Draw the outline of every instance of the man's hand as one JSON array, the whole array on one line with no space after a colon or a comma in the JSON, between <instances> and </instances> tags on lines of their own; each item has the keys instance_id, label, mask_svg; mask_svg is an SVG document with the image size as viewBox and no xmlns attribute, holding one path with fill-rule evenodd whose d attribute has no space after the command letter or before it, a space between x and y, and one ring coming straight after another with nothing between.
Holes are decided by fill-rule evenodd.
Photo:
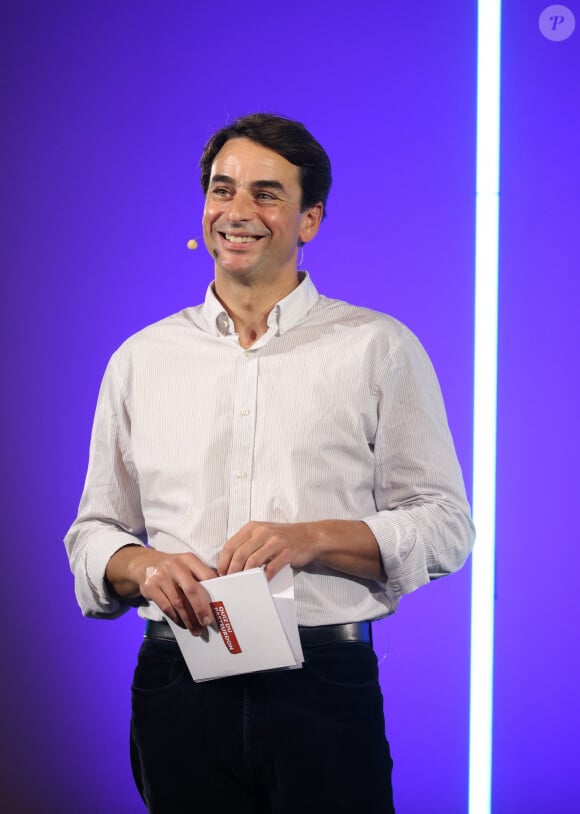
<instances>
[{"instance_id":1,"label":"man's hand","mask_svg":"<svg viewBox=\"0 0 580 814\"><path fill-rule=\"evenodd\" d=\"M276 523L252 521L248 523L227 541L221 553L218 563L218 574L223 575L257 567L265 566L266 575L270 580L284 565L289 564L296 568L306 566L317 556L317 536L314 523Z\"/></svg>"},{"instance_id":2,"label":"man's hand","mask_svg":"<svg viewBox=\"0 0 580 814\"><path fill-rule=\"evenodd\" d=\"M381 580L385 578L377 542L369 527L362 521L325 520L321 521L291 523L249 522L226 542L218 562L218 574L222 575L263 566L269 580L287 563L295 568L305 567L315 560L338 571L369 579Z\"/></svg>"},{"instance_id":3,"label":"man's hand","mask_svg":"<svg viewBox=\"0 0 580 814\"><path fill-rule=\"evenodd\" d=\"M118 550L110 559L106 571L106 577L117 594L125 599L134 598L139 595L154 602L167 617L180 626L186 628L194 635L201 635L213 618L207 591L199 584L199 580L215 578L216 573L192 553L178 554L168 554L151 549L131 545Z\"/></svg>"}]
</instances>

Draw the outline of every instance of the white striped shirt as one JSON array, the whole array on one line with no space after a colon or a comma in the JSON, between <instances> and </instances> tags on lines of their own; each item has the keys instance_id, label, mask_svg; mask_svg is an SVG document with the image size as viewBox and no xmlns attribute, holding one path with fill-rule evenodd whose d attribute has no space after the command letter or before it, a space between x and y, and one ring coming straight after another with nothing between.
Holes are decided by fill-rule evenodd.
<instances>
[{"instance_id":1,"label":"white striped shirt","mask_svg":"<svg viewBox=\"0 0 580 814\"><path fill-rule=\"evenodd\" d=\"M77 517L66 538L79 603L86 616L116 616L128 608L108 592L104 577L108 559L124 545L144 542L164 552L192 552L214 568L225 541L249 521L292 522L330 519L365 520L377 539L387 579L383 583L350 576L315 563L294 573L299 624L315 625L375 619L394 612L401 595L462 566L472 547L473 533L462 478L449 430L438 384L428 357L413 333L391 317L319 295L307 274L299 286L272 308L266 333L248 350L240 345L231 320L209 286L204 304L184 310L150 326L128 339L110 360L100 391L92 435L87 478ZM146 617L158 618L151 607L139 610Z\"/></svg>"}]
</instances>

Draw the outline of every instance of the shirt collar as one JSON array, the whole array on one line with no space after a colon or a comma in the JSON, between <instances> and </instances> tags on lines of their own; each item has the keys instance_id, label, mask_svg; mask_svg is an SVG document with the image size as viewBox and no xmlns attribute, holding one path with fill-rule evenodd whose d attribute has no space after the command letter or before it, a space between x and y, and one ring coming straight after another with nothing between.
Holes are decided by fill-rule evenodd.
<instances>
[{"instance_id":1,"label":"shirt collar","mask_svg":"<svg viewBox=\"0 0 580 814\"><path fill-rule=\"evenodd\" d=\"M318 298L318 292L307 271L299 271L299 277L300 281L298 286L276 304L268 315L268 327L277 327L277 333L281 334L298 324L310 310ZM202 309L205 320L212 331L221 336L226 336L234 333L234 327L233 322L214 292L212 282L208 287Z\"/></svg>"}]
</instances>

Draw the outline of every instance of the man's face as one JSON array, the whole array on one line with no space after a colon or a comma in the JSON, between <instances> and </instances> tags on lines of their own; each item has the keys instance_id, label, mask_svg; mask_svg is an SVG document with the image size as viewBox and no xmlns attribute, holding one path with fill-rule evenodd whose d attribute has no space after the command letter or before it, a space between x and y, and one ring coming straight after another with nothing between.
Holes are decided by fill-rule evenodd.
<instances>
[{"instance_id":1,"label":"man's face","mask_svg":"<svg viewBox=\"0 0 580 814\"><path fill-rule=\"evenodd\" d=\"M259 278L265 282L281 278L284 274L296 275L297 241L307 242L315 236L322 216L322 205L318 204L305 212L300 212L302 192L299 177L299 169L280 155L246 138L236 138L226 142L213 162L203 216L204 242L215 261L216 281L222 275L250 280Z\"/></svg>"}]
</instances>

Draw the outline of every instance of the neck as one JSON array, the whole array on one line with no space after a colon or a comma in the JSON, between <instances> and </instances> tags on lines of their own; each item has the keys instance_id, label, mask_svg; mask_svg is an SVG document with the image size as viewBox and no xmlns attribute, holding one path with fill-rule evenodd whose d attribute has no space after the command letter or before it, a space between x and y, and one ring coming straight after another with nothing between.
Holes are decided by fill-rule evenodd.
<instances>
[{"instance_id":1,"label":"neck","mask_svg":"<svg viewBox=\"0 0 580 814\"><path fill-rule=\"evenodd\" d=\"M216 275L214 283L214 292L232 319L242 347L248 348L256 342L259 337L266 333L268 316L275 304L297 287L299 283L298 274L295 270L293 275L283 279L278 279L275 283L264 285L257 284L248 285L246 281L228 278L222 279Z\"/></svg>"}]
</instances>

